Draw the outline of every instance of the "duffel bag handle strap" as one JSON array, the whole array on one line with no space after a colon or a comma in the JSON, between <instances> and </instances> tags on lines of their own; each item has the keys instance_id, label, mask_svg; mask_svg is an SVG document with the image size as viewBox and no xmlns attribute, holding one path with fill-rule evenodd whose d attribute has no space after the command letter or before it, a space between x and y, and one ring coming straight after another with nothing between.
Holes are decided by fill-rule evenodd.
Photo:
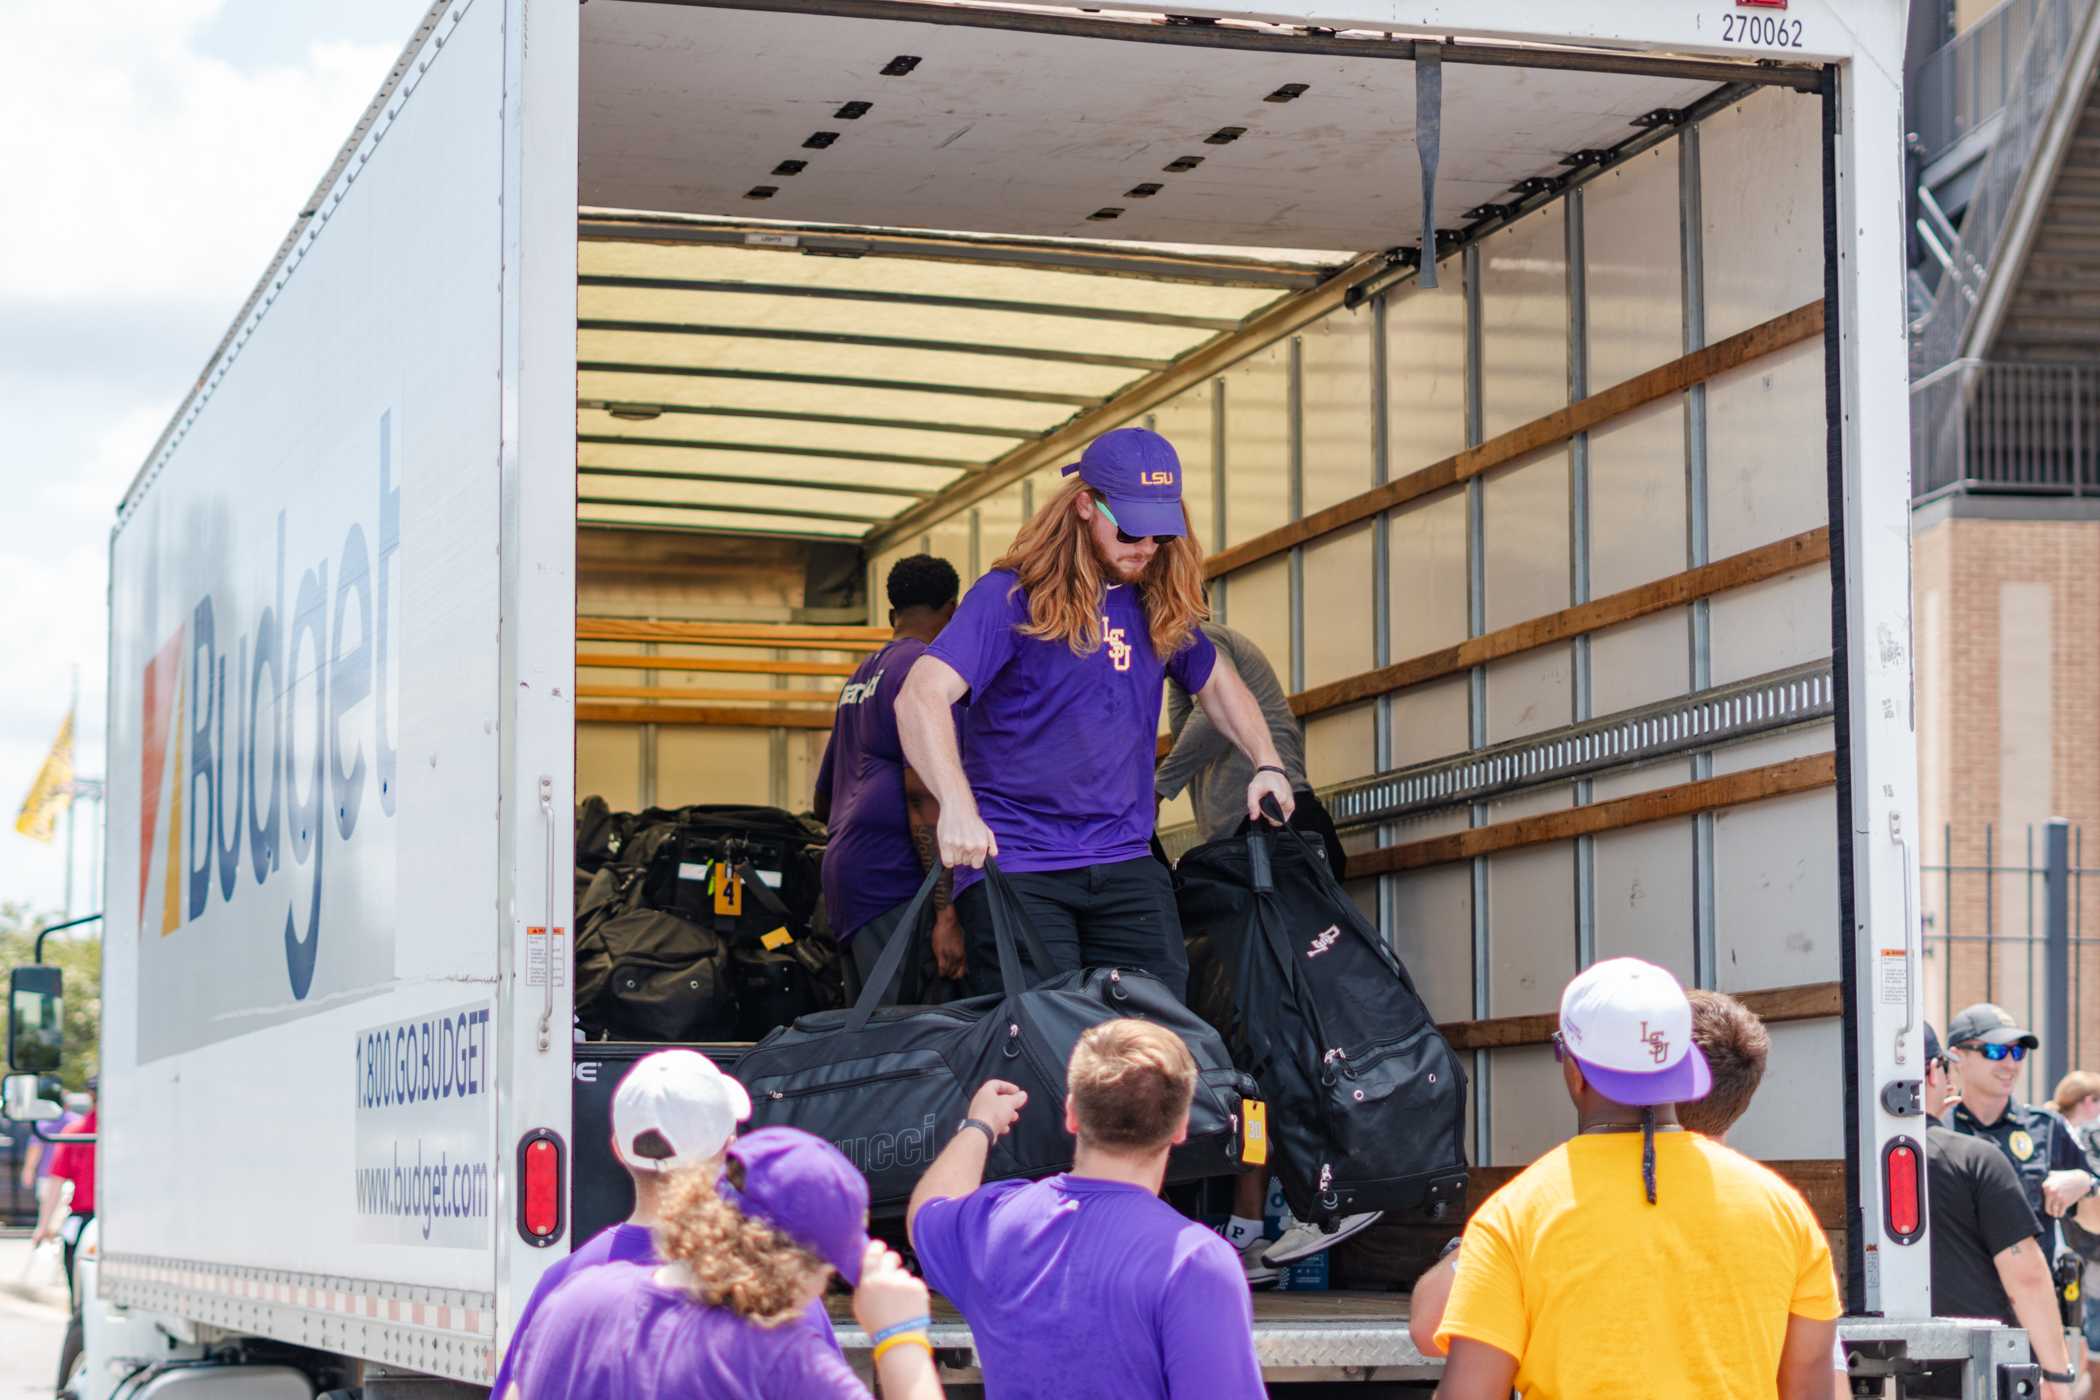
<instances>
[{"instance_id":1,"label":"duffel bag handle strap","mask_svg":"<svg viewBox=\"0 0 2100 1400\"><path fill-rule=\"evenodd\" d=\"M794 922L793 914L758 874L747 854L739 858L732 868L737 878L741 880L749 893L765 911L786 926Z\"/></svg>"},{"instance_id":2,"label":"duffel bag handle strap","mask_svg":"<svg viewBox=\"0 0 2100 1400\"><path fill-rule=\"evenodd\" d=\"M869 974L867 980L846 1019L845 1030L853 1034L864 1030L875 1011L901 975L908 955L917 942L926 912L943 871L937 864L927 875L903 914Z\"/></svg>"},{"instance_id":3,"label":"duffel bag handle strap","mask_svg":"<svg viewBox=\"0 0 2100 1400\"><path fill-rule=\"evenodd\" d=\"M987 857L984 868L990 914L999 958L1002 984L1006 995L1016 996L1028 989L1019 955L1025 950L1029 962L1043 979L1050 976L1054 967L1047 949L1029 921L1014 889L1006 879L995 858Z\"/></svg>"}]
</instances>

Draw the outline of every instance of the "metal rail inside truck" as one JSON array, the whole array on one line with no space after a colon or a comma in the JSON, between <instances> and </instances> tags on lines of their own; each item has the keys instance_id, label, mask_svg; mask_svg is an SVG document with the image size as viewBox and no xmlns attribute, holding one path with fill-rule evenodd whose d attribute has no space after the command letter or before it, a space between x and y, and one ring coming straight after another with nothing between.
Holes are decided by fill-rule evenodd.
<instances>
[{"instance_id":1,"label":"metal rail inside truck","mask_svg":"<svg viewBox=\"0 0 2100 1400\"><path fill-rule=\"evenodd\" d=\"M1179 447L1218 613L1274 658L1306 727L1310 770L1345 831L1355 894L1392 940L1472 1072L1473 1199L1565 1135L1570 1120L1547 1042L1562 983L1591 957L1635 953L1740 996L1772 1023L1772 1069L1733 1141L1798 1184L1833 1237L1860 1372L1966 1359L1977 1397L2028 1356L2021 1333L1932 1318L1924 1226L1899 81L1904 7L1895 0L1199 5L1182 13L853 0L451 0L431 8L121 502L112 540L101 1196L81 1393L102 1396L145 1364L277 1365L374 1398L485 1386L534 1280L604 1213L603 1101L623 1048L572 1042L572 816L575 800L806 804L838 675L878 621L887 566L924 549L981 571L1094 433L1149 422ZM1405 1330L1408 1271L1354 1288L1257 1297L1257 1346L1274 1384L1434 1380ZM939 1328L951 1379L974 1380L967 1329ZM1188 808L1169 805L1168 846L1187 845Z\"/></svg>"}]
</instances>

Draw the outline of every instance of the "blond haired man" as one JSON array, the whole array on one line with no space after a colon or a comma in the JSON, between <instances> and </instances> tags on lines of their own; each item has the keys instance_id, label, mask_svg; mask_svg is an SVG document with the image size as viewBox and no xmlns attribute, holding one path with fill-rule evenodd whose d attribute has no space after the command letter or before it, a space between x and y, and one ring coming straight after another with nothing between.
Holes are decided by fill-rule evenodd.
<instances>
[{"instance_id":1,"label":"blond haired man","mask_svg":"<svg viewBox=\"0 0 2100 1400\"><path fill-rule=\"evenodd\" d=\"M962 1128L924 1175L909 1204L906 1226L928 1282L956 1305L971 1326L988 1400L1256 1400L1264 1394L1252 1336L1251 1301L1236 1251L1214 1232L1179 1215L1158 1198L1170 1149L1184 1139L1198 1069L1186 1046L1171 1030L1138 1019L1118 1019L1084 1033L1069 1063L1064 1120L1077 1142L1073 1170L1038 1182L982 1182L987 1153L1026 1108L1026 1092L1004 1081L988 1081L974 1097Z\"/></svg>"}]
</instances>

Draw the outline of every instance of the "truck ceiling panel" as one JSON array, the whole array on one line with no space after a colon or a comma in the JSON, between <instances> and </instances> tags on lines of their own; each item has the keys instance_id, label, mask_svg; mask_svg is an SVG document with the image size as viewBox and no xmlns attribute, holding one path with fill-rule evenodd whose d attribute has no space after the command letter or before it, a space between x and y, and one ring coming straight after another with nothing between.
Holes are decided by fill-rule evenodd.
<instances>
[{"instance_id":1,"label":"truck ceiling panel","mask_svg":"<svg viewBox=\"0 0 2100 1400\"><path fill-rule=\"evenodd\" d=\"M1173 47L905 22L604 1L586 10L580 192L586 205L804 220L1255 247L1375 248L1419 241L1421 188L1415 140L1414 66L1410 61ZM1500 199L1515 181L1554 171L1565 153L1616 144L1643 112L1690 104L1714 84L1676 77L1446 65L1438 222L1456 225L1463 209ZM898 77L881 71L901 54L920 61ZM1293 83L1305 89L1289 101L1265 100ZM1165 169L1189 156L1202 159L1193 169Z\"/></svg>"},{"instance_id":2,"label":"truck ceiling panel","mask_svg":"<svg viewBox=\"0 0 2100 1400\"><path fill-rule=\"evenodd\" d=\"M871 252L846 258L741 241L797 239L816 230L658 215L652 223L604 212L587 214L580 248L577 449L582 519L683 527L851 536L890 519L1221 336L1347 258L1320 251L1249 260L1242 252L1001 239L959 246L953 235L827 228L824 238L864 235ZM1036 255L1109 268L1091 272L1028 263ZM1163 281L1130 271L1134 256L1181 280ZM1274 285L1233 285L1255 267Z\"/></svg>"}]
</instances>

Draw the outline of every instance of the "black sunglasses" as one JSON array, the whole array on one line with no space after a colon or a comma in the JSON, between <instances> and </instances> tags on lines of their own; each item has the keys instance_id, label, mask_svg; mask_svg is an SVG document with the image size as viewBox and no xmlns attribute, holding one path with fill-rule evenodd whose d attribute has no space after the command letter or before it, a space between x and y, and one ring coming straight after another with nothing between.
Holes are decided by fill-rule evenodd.
<instances>
[{"instance_id":1,"label":"black sunglasses","mask_svg":"<svg viewBox=\"0 0 2100 1400\"><path fill-rule=\"evenodd\" d=\"M1115 528L1118 540L1123 544L1130 545L1138 544L1149 538L1155 544L1163 547L1172 543L1178 536L1166 534L1147 536L1131 534L1123 530L1103 498L1097 495L1094 499L1096 507L1100 512Z\"/></svg>"}]
</instances>

